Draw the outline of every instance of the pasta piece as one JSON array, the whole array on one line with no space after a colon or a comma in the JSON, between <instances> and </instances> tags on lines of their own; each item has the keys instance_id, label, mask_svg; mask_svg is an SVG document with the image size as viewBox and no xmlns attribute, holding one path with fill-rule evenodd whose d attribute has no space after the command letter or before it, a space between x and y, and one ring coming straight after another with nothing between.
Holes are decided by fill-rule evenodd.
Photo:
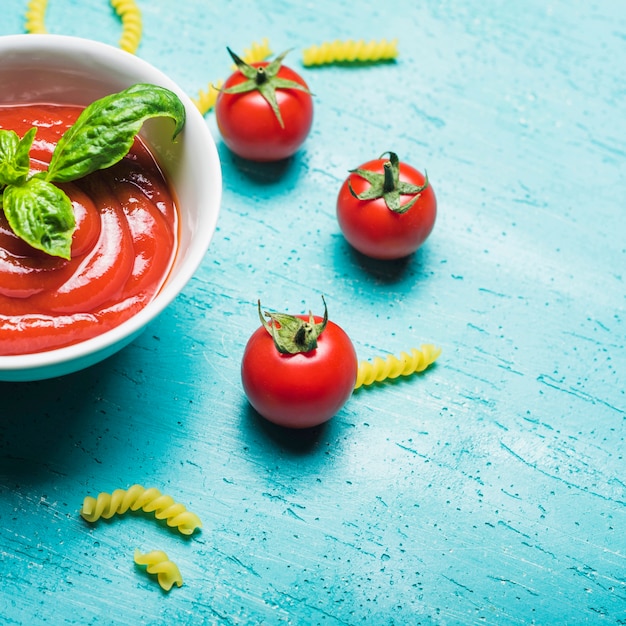
<instances>
[{"instance_id":1,"label":"pasta piece","mask_svg":"<svg viewBox=\"0 0 626 626\"><path fill-rule=\"evenodd\" d=\"M249 48L245 49L242 55L239 55L245 63L250 64L262 61L271 56L272 52L270 48L268 39L264 38L260 43L254 41ZM233 65L233 69L237 69L236 65Z\"/></svg>"},{"instance_id":2,"label":"pasta piece","mask_svg":"<svg viewBox=\"0 0 626 626\"><path fill-rule=\"evenodd\" d=\"M139 565L146 565L148 574L156 574L159 585L166 591L170 590L175 583L180 588L183 584L183 580L178 567L175 563L170 560L165 552L159 550L155 550L147 553L141 553L137 548L134 553L134 562Z\"/></svg>"},{"instance_id":3,"label":"pasta piece","mask_svg":"<svg viewBox=\"0 0 626 626\"><path fill-rule=\"evenodd\" d=\"M47 6L47 0L30 0L27 6L25 27L26 32L32 34L46 34L47 30L45 26L45 14Z\"/></svg>"},{"instance_id":4,"label":"pasta piece","mask_svg":"<svg viewBox=\"0 0 626 626\"><path fill-rule=\"evenodd\" d=\"M164 495L156 488L147 489L140 485L133 485L127 490L117 489L110 493L102 492L96 498L89 496L85 497L80 513L87 522L94 522L101 518L108 519L117 514L125 514L128 510L135 511L140 509L146 512L154 512L157 519L166 521L168 526L177 528L181 534L191 535L196 528L201 528L202 524L198 516L187 510L185 506L177 502L170 496Z\"/></svg>"},{"instance_id":5,"label":"pasta piece","mask_svg":"<svg viewBox=\"0 0 626 626\"><path fill-rule=\"evenodd\" d=\"M389 354L385 358L375 357L372 362L361 361L358 366L355 390L364 385L368 385L401 376L406 376L423 371L437 359L441 353L441 349L431 344L423 344L420 350L413 348L410 355L403 351L398 358Z\"/></svg>"},{"instance_id":6,"label":"pasta piece","mask_svg":"<svg viewBox=\"0 0 626 626\"><path fill-rule=\"evenodd\" d=\"M203 116L214 107L221 88L225 80L219 80L214 83L210 83L205 91L200 90L197 97L191 99ZM251 64L262 61L272 54L269 44L268 39L264 38L260 43L254 41L249 48L245 50L241 57L245 63ZM235 65L232 69L236 69Z\"/></svg>"},{"instance_id":7,"label":"pasta piece","mask_svg":"<svg viewBox=\"0 0 626 626\"><path fill-rule=\"evenodd\" d=\"M141 12L134 0L109 0L112 6L122 21L122 34L118 44L121 49L134 54L139 46L142 34L142 17Z\"/></svg>"},{"instance_id":8,"label":"pasta piece","mask_svg":"<svg viewBox=\"0 0 626 626\"><path fill-rule=\"evenodd\" d=\"M209 84L206 91L200 90L197 98L192 98L192 100L202 115L204 115L215 106L216 101L219 94L220 89L223 84L223 79L214 84Z\"/></svg>"},{"instance_id":9,"label":"pasta piece","mask_svg":"<svg viewBox=\"0 0 626 626\"><path fill-rule=\"evenodd\" d=\"M142 33L142 20L141 13L135 1L136 0L110 0L112 6L122 21L122 34L119 44L120 48L134 54L138 47ZM47 0L31 0L28 4L26 14L25 30L29 33L43 34L48 33L45 24L45 14L47 6Z\"/></svg>"},{"instance_id":10,"label":"pasta piece","mask_svg":"<svg viewBox=\"0 0 626 626\"><path fill-rule=\"evenodd\" d=\"M324 42L318 46L311 46L303 51L303 65L308 66L336 63L389 61L394 59L398 56L397 45L397 39L390 40L382 39L378 41L374 40L369 42L349 40L343 41L339 40Z\"/></svg>"}]
</instances>

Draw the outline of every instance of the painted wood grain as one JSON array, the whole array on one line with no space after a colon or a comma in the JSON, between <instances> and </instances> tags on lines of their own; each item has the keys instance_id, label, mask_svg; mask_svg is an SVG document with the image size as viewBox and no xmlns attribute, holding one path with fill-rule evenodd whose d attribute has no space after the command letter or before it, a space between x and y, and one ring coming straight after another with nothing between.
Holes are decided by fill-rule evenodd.
<instances>
[{"instance_id":1,"label":"painted wood grain","mask_svg":"<svg viewBox=\"0 0 626 626\"><path fill-rule=\"evenodd\" d=\"M166 72L191 95L230 71L225 46L240 50L266 36L276 52L293 47L287 61L302 72L315 94L316 114L313 132L300 152L285 164L259 166L234 158L221 142L212 113L205 118L218 143L224 174L224 205L211 249L187 289L143 335L121 353L88 370L61 379L29 384L0 383L0 614L6 624L172 623L177 624L626 624L625 305L626 83L618 62L626 54L626 7L618 2L469 2L465 0L383 3L273 1L226 3L155 1L141 3L145 32L137 54ZM327 426L304 433L286 432L263 422L246 403L238 376L244 342L257 325L256 298L271 308L300 312L316 307L323 292L333 319L347 329L362 359L431 341L444 347L438 364L421 376L358 392ZM353 252L341 237L334 215L335 196L349 169L389 149L428 172L439 201L439 219L429 241L412 259L391 263L372 262ZM199 513L205 526L199 535L185 539L146 516L131 515L90 526L77 515L84 496L138 483L160 487ZM300 50L325 39L399 38L398 62L357 68L302 68ZM48 31L96 38L115 45L121 29L106 1L48 0ZM179 567L186 584L166 595L135 568L133 549L164 549ZM25 1L4 0L0 34L21 33Z\"/></svg>"}]
</instances>

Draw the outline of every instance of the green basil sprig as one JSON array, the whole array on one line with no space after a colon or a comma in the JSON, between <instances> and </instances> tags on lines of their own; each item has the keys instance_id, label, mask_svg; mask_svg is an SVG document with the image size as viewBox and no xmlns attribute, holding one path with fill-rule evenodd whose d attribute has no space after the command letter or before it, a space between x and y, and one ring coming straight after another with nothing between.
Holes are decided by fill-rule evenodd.
<instances>
[{"instance_id":1,"label":"green basil sprig","mask_svg":"<svg viewBox=\"0 0 626 626\"><path fill-rule=\"evenodd\" d=\"M30 167L30 161L29 154L36 131L36 128L31 128L24 136L21 140L15 131L8 130L0 130L0 180L4 184L22 184L26 179L29 173Z\"/></svg>"},{"instance_id":2,"label":"green basil sprig","mask_svg":"<svg viewBox=\"0 0 626 626\"><path fill-rule=\"evenodd\" d=\"M82 111L76 121L62 136L56 146L47 170L29 177L30 165L29 154L37 128L31 128L21 140L14 131L0 129L0 189L2 193L0 204L13 231L31 246L52 255L70 259L72 236L76 226L72 204L65 192L54 184L76 180L95 171L109 167L118 162L128 153L136 136L147 119L155 117L170 117L175 121L174 140L185 124L185 108L176 94L162 87L141 83L114 94L106 96L92 103Z\"/></svg>"}]
</instances>

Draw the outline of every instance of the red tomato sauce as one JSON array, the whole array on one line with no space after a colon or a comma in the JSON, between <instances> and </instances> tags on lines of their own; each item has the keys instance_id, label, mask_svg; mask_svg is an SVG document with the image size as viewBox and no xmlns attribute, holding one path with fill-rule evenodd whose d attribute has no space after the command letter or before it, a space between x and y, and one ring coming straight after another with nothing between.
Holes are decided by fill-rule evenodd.
<instances>
[{"instance_id":1,"label":"red tomato sauce","mask_svg":"<svg viewBox=\"0 0 626 626\"><path fill-rule=\"evenodd\" d=\"M164 176L146 145L137 137L129 154L114 166L91 174L74 182L58 184L72 200L77 226L73 238L70 260L53 257L34 249L14 234L0 210L0 355L15 355L45 351L77 343L110 330L132 316L154 298L163 284L173 263L177 247L178 215L176 204ZM39 171L47 167L56 144L62 134L75 121L81 110L78 106L38 105L0 105L0 128L14 130L21 138L33 125L38 128L30 155L32 171Z\"/></svg>"}]
</instances>

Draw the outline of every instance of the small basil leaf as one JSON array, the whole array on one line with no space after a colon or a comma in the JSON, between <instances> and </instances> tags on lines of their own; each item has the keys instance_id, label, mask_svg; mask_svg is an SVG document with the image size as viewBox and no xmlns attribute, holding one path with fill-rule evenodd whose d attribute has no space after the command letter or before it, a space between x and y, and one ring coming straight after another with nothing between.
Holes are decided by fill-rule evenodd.
<instances>
[{"instance_id":1,"label":"small basil leaf","mask_svg":"<svg viewBox=\"0 0 626 626\"><path fill-rule=\"evenodd\" d=\"M3 209L8 222L14 233L33 247L54 256L70 259L72 238L75 227L75 218L72 204L68 196L61 189L37 176L27 180L23 185L9 185L3 190Z\"/></svg>"},{"instance_id":2,"label":"small basil leaf","mask_svg":"<svg viewBox=\"0 0 626 626\"><path fill-rule=\"evenodd\" d=\"M153 117L171 117L175 120L174 139L182 129L185 121L185 108L177 95L165 88L149 84L140 83L120 92L106 96L90 104L60 139L53 153L46 177L48 181L65 182L77 179L97 170L106 168L120 161L129 151L137 134L146 120Z\"/></svg>"},{"instance_id":3,"label":"small basil leaf","mask_svg":"<svg viewBox=\"0 0 626 626\"><path fill-rule=\"evenodd\" d=\"M10 130L0 129L0 184L4 185L13 184L20 184L25 181L29 173L30 167L30 159L29 154L37 128L31 128L24 136L21 140L15 131Z\"/></svg>"}]
</instances>

